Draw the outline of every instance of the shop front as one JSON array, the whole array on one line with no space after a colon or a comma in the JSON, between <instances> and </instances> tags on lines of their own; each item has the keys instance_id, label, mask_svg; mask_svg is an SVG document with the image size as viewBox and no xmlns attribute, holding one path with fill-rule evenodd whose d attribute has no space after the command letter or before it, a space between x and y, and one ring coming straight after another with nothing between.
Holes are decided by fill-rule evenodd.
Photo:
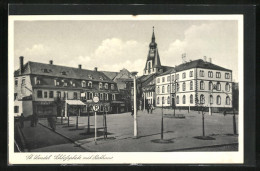
<instances>
[{"instance_id":1,"label":"shop front","mask_svg":"<svg viewBox=\"0 0 260 171\"><path fill-rule=\"evenodd\" d=\"M38 115L38 117L47 117L49 115L57 115L58 111L57 107L57 103L56 105L53 101L39 101L35 102L34 100L33 105L33 109L34 113Z\"/></svg>"}]
</instances>

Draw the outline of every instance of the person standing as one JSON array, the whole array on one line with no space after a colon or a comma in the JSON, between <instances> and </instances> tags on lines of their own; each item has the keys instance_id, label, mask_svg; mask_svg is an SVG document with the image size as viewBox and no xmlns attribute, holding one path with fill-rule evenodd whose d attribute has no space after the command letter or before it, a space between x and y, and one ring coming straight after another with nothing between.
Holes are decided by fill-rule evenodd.
<instances>
[{"instance_id":1,"label":"person standing","mask_svg":"<svg viewBox=\"0 0 260 171\"><path fill-rule=\"evenodd\" d=\"M147 105L147 111L149 115L150 110L149 112L150 108L150 104Z\"/></svg>"},{"instance_id":2,"label":"person standing","mask_svg":"<svg viewBox=\"0 0 260 171\"><path fill-rule=\"evenodd\" d=\"M153 109L154 111L154 107L152 103L151 105L151 109L150 110L152 115Z\"/></svg>"},{"instance_id":3,"label":"person standing","mask_svg":"<svg viewBox=\"0 0 260 171\"><path fill-rule=\"evenodd\" d=\"M37 126L38 122L38 115L36 114L34 114L34 126Z\"/></svg>"},{"instance_id":4,"label":"person standing","mask_svg":"<svg viewBox=\"0 0 260 171\"><path fill-rule=\"evenodd\" d=\"M22 112L21 115L19 119L21 129L22 128L24 127L24 116Z\"/></svg>"},{"instance_id":5,"label":"person standing","mask_svg":"<svg viewBox=\"0 0 260 171\"><path fill-rule=\"evenodd\" d=\"M134 107L132 105L131 112L132 117L134 114Z\"/></svg>"}]
</instances>

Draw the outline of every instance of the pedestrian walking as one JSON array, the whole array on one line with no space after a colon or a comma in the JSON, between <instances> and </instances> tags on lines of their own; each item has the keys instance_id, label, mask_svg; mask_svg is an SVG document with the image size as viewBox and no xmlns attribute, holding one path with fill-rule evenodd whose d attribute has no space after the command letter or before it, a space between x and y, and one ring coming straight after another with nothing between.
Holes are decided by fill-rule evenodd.
<instances>
[{"instance_id":1,"label":"pedestrian walking","mask_svg":"<svg viewBox=\"0 0 260 171\"><path fill-rule=\"evenodd\" d=\"M34 126L37 126L38 122L38 115L36 114L34 114Z\"/></svg>"},{"instance_id":2,"label":"pedestrian walking","mask_svg":"<svg viewBox=\"0 0 260 171\"><path fill-rule=\"evenodd\" d=\"M19 119L21 129L22 128L24 127L24 116L22 112L21 115Z\"/></svg>"},{"instance_id":3,"label":"pedestrian walking","mask_svg":"<svg viewBox=\"0 0 260 171\"><path fill-rule=\"evenodd\" d=\"M152 103L151 105L151 109L150 110L152 115L153 109L154 111L154 107Z\"/></svg>"},{"instance_id":4,"label":"pedestrian walking","mask_svg":"<svg viewBox=\"0 0 260 171\"><path fill-rule=\"evenodd\" d=\"M131 116L135 115L134 114L134 107L132 105L131 112Z\"/></svg>"},{"instance_id":5,"label":"pedestrian walking","mask_svg":"<svg viewBox=\"0 0 260 171\"><path fill-rule=\"evenodd\" d=\"M149 115L149 109L150 111L149 105L148 103L147 107L147 111Z\"/></svg>"},{"instance_id":6,"label":"pedestrian walking","mask_svg":"<svg viewBox=\"0 0 260 171\"><path fill-rule=\"evenodd\" d=\"M30 125L32 127L34 127L35 122L35 118L33 113L30 117L31 122Z\"/></svg>"},{"instance_id":7,"label":"pedestrian walking","mask_svg":"<svg viewBox=\"0 0 260 171\"><path fill-rule=\"evenodd\" d=\"M226 114L226 110L224 110L223 114L225 117Z\"/></svg>"}]
</instances>

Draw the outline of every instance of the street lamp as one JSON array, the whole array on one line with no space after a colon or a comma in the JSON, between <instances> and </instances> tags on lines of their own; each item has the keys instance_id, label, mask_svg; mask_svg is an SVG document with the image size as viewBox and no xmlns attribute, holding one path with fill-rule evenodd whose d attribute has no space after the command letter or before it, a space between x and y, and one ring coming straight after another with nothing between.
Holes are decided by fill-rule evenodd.
<instances>
[{"instance_id":1,"label":"street lamp","mask_svg":"<svg viewBox=\"0 0 260 171\"><path fill-rule=\"evenodd\" d=\"M138 135L137 126L137 106L136 101L137 103L136 94L136 76L138 72L131 72L131 73L134 78L134 136L136 139Z\"/></svg>"}]
</instances>

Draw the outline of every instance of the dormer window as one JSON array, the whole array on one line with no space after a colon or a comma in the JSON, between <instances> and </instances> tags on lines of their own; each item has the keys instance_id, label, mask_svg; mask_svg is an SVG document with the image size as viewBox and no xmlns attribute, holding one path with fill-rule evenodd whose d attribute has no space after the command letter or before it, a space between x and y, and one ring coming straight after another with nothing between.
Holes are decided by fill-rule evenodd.
<instances>
[{"instance_id":1,"label":"dormer window","mask_svg":"<svg viewBox=\"0 0 260 171\"><path fill-rule=\"evenodd\" d=\"M105 83L105 89L108 89L108 85L109 84Z\"/></svg>"},{"instance_id":2,"label":"dormer window","mask_svg":"<svg viewBox=\"0 0 260 171\"><path fill-rule=\"evenodd\" d=\"M67 82L64 82L64 86L66 87L68 85Z\"/></svg>"},{"instance_id":3,"label":"dormer window","mask_svg":"<svg viewBox=\"0 0 260 171\"><path fill-rule=\"evenodd\" d=\"M86 87L86 82L84 81L82 81L82 87Z\"/></svg>"},{"instance_id":4,"label":"dormer window","mask_svg":"<svg viewBox=\"0 0 260 171\"><path fill-rule=\"evenodd\" d=\"M88 87L91 88L92 88L92 82L90 80L88 83Z\"/></svg>"},{"instance_id":5,"label":"dormer window","mask_svg":"<svg viewBox=\"0 0 260 171\"><path fill-rule=\"evenodd\" d=\"M100 80L104 80L105 79L101 76L100 75Z\"/></svg>"},{"instance_id":6,"label":"dormer window","mask_svg":"<svg viewBox=\"0 0 260 171\"><path fill-rule=\"evenodd\" d=\"M88 75L89 79L93 79L92 75Z\"/></svg>"},{"instance_id":7,"label":"dormer window","mask_svg":"<svg viewBox=\"0 0 260 171\"><path fill-rule=\"evenodd\" d=\"M37 77L35 77L35 84L38 85L40 84L40 79Z\"/></svg>"},{"instance_id":8,"label":"dormer window","mask_svg":"<svg viewBox=\"0 0 260 171\"><path fill-rule=\"evenodd\" d=\"M99 89L102 89L103 85L102 83L99 83Z\"/></svg>"},{"instance_id":9,"label":"dormer window","mask_svg":"<svg viewBox=\"0 0 260 171\"><path fill-rule=\"evenodd\" d=\"M59 81L58 80L54 80L54 84L55 86L59 86Z\"/></svg>"},{"instance_id":10,"label":"dormer window","mask_svg":"<svg viewBox=\"0 0 260 171\"><path fill-rule=\"evenodd\" d=\"M114 90L114 84L111 84L111 90Z\"/></svg>"},{"instance_id":11,"label":"dormer window","mask_svg":"<svg viewBox=\"0 0 260 171\"><path fill-rule=\"evenodd\" d=\"M66 75L68 74L64 71L62 71L61 73L62 75Z\"/></svg>"},{"instance_id":12,"label":"dormer window","mask_svg":"<svg viewBox=\"0 0 260 171\"><path fill-rule=\"evenodd\" d=\"M45 73L48 73L48 69L43 69L44 74Z\"/></svg>"}]
</instances>

